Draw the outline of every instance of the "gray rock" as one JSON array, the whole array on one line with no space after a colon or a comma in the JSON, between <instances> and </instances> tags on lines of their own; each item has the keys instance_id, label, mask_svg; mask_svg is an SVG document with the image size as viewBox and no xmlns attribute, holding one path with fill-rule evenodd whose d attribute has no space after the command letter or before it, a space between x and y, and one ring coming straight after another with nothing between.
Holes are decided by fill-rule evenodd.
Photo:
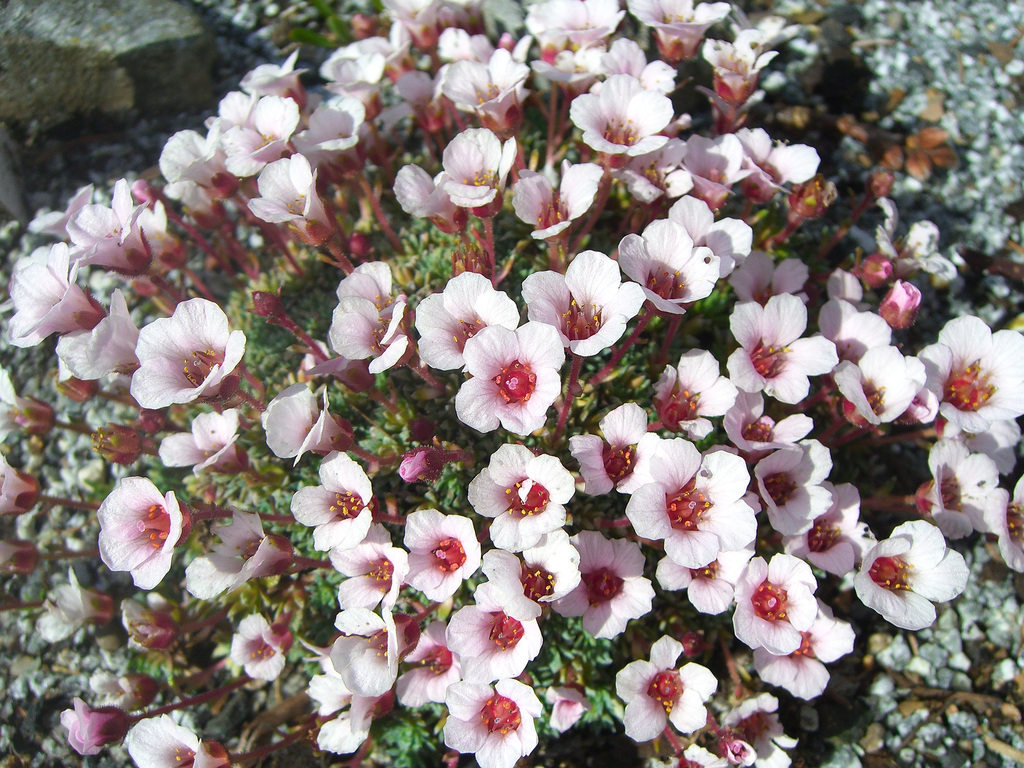
<instances>
[{"instance_id":1,"label":"gray rock","mask_svg":"<svg viewBox=\"0 0 1024 768\"><path fill-rule=\"evenodd\" d=\"M0 120L35 121L46 127L76 115L90 113L118 113L133 109L151 113L206 107L213 99L211 74L215 53L213 38L193 11L170 0L11 0L0 5Z\"/></svg>"},{"instance_id":2,"label":"gray rock","mask_svg":"<svg viewBox=\"0 0 1024 768\"><path fill-rule=\"evenodd\" d=\"M910 660L912 656L910 648L903 635L897 635L887 647L876 655L877 661L884 667L897 671L901 671Z\"/></svg>"}]
</instances>

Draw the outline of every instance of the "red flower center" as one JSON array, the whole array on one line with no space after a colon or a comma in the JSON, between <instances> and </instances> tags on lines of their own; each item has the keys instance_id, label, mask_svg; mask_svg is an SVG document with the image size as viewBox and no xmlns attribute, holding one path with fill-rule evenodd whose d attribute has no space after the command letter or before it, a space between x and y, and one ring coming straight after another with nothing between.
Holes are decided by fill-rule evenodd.
<instances>
[{"instance_id":1,"label":"red flower center","mask_svg":"<svg viewBox=\"0 0 1024 768\"><path fill-rule=\"evenodd\" d=\"M695 478L691 478L683 488L674 496L667 499L667 512L672 529L687 531L696 529L704 513L713 506L702 491L696 489Z\"/></svg>"},{"instance_id":2,"label":"red flower center","mask_svg":"<svg viewBox=\"0 0 1024 768\"><path fill-rule=\"evenodd\" d=\"M790 479L787 473L781 472L772 475L764 479L763 483L767 493L776 506L782 506L786 504L797 487L795 482Z\"/></svg>"},{"instance_id":3,"label":"red flower center","mask_svg":"<svg viewBox=\"0 0 1024 768\"><path fill-rule=\"evenodd\" d=\"M521 570L520 580L523 586L525 596L538 603L542 598L552 595L554 591L554 576L543 568L532 567L524 563Z\"/></svg>"},{"instance_id":4,"label":"red flower center","mask_svg":"<svg viewBox=\"0 0 1024 768\"><path fill-rule=\"evenodd\" d=\"M219 354L210 349L201 351L193 351L191 358L186 357L184 361L183 374L186 380L194 387L200 386L206 379L210 373L213 366L223 364L223 354Z\"/></svg>"},{"instance_id":5,"label":"red flower center","mask_svg":"<svg viewBox=\"0 0 1024 768\"><path fill-rule=\"evenodd\" d=\"M694 569L694 568L689 569L692 578L716 579L719 565L717 561L713 561L704 567Z\"/></svg>"},{"instance_id":6,"label":"red flower center","mask_svg":"<svg viewBox=\"0 0 1024 768\"><path fill-rule=\"evenodd\" d=\"M392 585L392 578L394 570L394 566L392 562L386 558L382 558L371 565L371 569L367 575L378 582L378 586L382 592L388 592Z\"/></svg>"},{"instance_id":7,"label":"red flower center","mask_svg":"<svg viewBox=\"0 0 1024 768\"><path fill-rule=\"evenodd\" d=\"M686 389L681 390L673 390L668 400L659 411L662 421L669 426L677 426L681 422L692 420L698 418L698 402L700 397L699 393L692 393Z\"/></svg>"},{"instance_id":8,"label":"red flower center","mask_svg":"<svg viewBox=\"0 0 1024 768\"><path fill-rule=\"evenodd\" d=\"M758 617L768 621L785 620L787 617L786 608L788 596L786 590L765 580L761 584L754 593L751 600L755 613Z\"/></svg>"},{"instance_id":9,"label":"red flower center","mask_svg":"<svg viewBox=\"0 0 1024 768\"><path fill-rule=\"evenodd\" d=\"M772 441L773 435L773 429L775 422L769 417L763 416L745 427L742 432L743 438L751 442L767 443Z\"/></svg>"},{"instance_id":10,"label":"red flower center","mask_svg":"<svg viewBox=\"0 0 1024 768\"><path fill-rule=\"evenodd\" d=\"M673 670L666 670L657 674L651 682L647 690L647 695L662 705L666 714L670 714L681 696L683 688L679 673Z\"/></svg>"},{"instance_id":11,"label":"red flower center","mask_svg":"<svg viewBox=\"0 0 1024 768\"><path fill-rule=\"evenodd\" d=\"M467 559L464 547L459 539L447 538L439 542L433 551L436 561L436 565L441 571L448 572L452 572L463 566Z\"/></svg>"},{"instance_id":12,"label":"red flower center","mask_svg":"<svg viewBox=\"0 0 1024 768\"><path fill-rule=\"evenodd\" d=\"M601 311L595 304L591 304L589 310L585 310L577 304L576 299L571 299L569 309L562 314L563 329L567 337L571 340L588 339L601 328Z\"/></svg>"},{"instance_id":13,"label":"red flower center","mask_svg":"<svg viewBox=\"0 0 1024 768\"><path fill-rule=\"evenodd\" d=\"M685 291L685 283L681 278L680 271L661 264L657 264L652 267L644 286L657 295L669 300L681 298Z\"/></svg>"},{"instance_id":14,"label":"red flower center","mask_svg":"<svg viewBox=\"0 0 1024 768\"><path fill-rule=\"evenodd\" d=\"M635 129L632 124L632 119L618 120L613 119L608 122L602 134L603 138L612 144L616 144L622 146L633 146L639 138Z\"/></svg>"},{"instance_id":15,"label":"red flower center","mask_svg":"<svg viewBox=\"0 0 1024 768\"><path fill-rule=\"evenodd\" d=\"M153 548L160 549L168 537L171 524L171 516L162 505L153 504L149 509L142 520L140 520L139 525L144 535L148 537Z\"/></svg>"},{"instance_id":16,"label":"red flower center","mask_svg":"<svg viewBox=\"0 0 1024 768\"><path fill-rule=\"evenodd\" d=\"M495 376L493 380L498 387L499 392L506 403L516 403L528 401L536 387L536 376L531 370L529 366L523 364L517 360L507 367L503 367L501 373Z\"/></svg>"},{"instance_id":17,"label":"red flower center","mask_svg":"<svg viewBox=\"0 0 1024 768\"><path fill-rule=\"evenodd\" d=\"M490 639L503 651L515 646L524 634L523 625L517 620L502 612L498 612L493 615L492 627L489 635Z\"/></svg>"},{"instance_id":18,"label":"red flower center","mask_svg":"<svg viewBox=\"0 0 1024 768\"><path fill-rule=\"evenodd\" d=\"M868 574L872 581L886 589L893 591L910 589L908 578L910 566L899 557L878 557L869 569Z\"/></svg>"},{"instance_id":19,"label":"red flower center","mask_svg":"<svg viewBox=\"0 0 1024 768\"><path fill-rule=\"evenodd\" d=\"M750 354L750 360L756 372L764 378L769 379L774 377L781 373L784 364L786 348L765 347L762 341Z\"/></svg>"},{"instance_id":20,"label":"red flower center","mask_svg":"<svg viewBox=\"0 0 1024 768\"><path fill-rule=\"evenodd\" d=\"M519 728L521 721L521 716L517 705L511 698L495 694L484 703L480 714L481 720L490 733L497 732L504 735Z\"/></svg>"},{"instance_id":21,"label":"red flower center","mask_svg":"<svg viewBox=\"0 0 1024 768\"><path fill-rule=\"evenodd\" d=\"M958 410L975 411L982 407L991 398L996 388L988 383L988 377L983 375L978 360L970 365L958 371L951 372L944 389L944 400L953 404Z\"/></svg>"},{"instance_id":22,"label":"red flower center","mask_svg":"<svg viewBox=\"0 0 1024 768\"><path fill-rule=\"evenodd\" d=\"M440 675L448 671L451 667L453 663L453 655L451 651L445 647L439 646L433 650L425 657L421 663L423 667L427 668L435 675Z\"/></svg>"},{"instance_id":23,"label":"red flower center","mask_svg":"<svg viewBox=\"0 0 1024 768\"><path fill-rule=\"evenodd\" d=\"M1019 544L1024 540L1024 506L1016 504L1010 504L1007 509L1007 529L1011 540Z\"/></svg>"},{"instance_id":24,"label":"red flower center","mask_svg":"<svg viewBox=\"0 0 1024 768\"><path fill-rule=\"evenodd\" d=\"M334 502L329 509L333 513L335 520L346 519L351 519L357 517L365 507L361 499L356 495L350 492L336 493Z\"/></svg>"},{"instance_id":25,"label":"red flower center","mask_svg":"<svg viewBox=\"0 0 1024 768\"><path fill-rule=\"evenodd\" d=\"M622 591L624 581L607 567L603 567L583 575L582 579L587 588L589 602L592 606L612 600Z\"/></svg>"},{"instance_id":26,"label":"red flower center","mask_svg":"<svg viewBox=\"0 0 1024 768\"><path fill-rule=\"evenodd\" d=\"M818 553L824 552L830 549L840 537L840 531L838 526L830 523L823 518L818 518L814 523L811 529L807 534L807 543L810 551Z\"/></svg>"},{"instance_id":27,"label":"red flower center","mask_svg":"<svg viewBox=\"0 0 1024 768\"><path fill-rule=\"evenodd\" d=\"M618 447L605 444L603 451L603 460L604 468L610 480L616 484L633 473L633 446Z\"/></svg>"},{"instance_id":28,"label":"red flower center","mask_svg":"<svg viewBox=\"0 0 1024 768\"><path fill-rule=\"evenodd\" d=\"M797 650L791 655L800 656L806 656L815 657L815 656L812 646L812 640L811 633L806 631L801 633L801 643Z\"/></svg>"},{"instance_id":29,"label":"red flower center","mask_svg":"<svg viewBox=\"0 0 1024 768\"><path fill-rule=\"evenodd\" d=\"M525 517L540 513L546 508L550 498L548 491L538 483L533 481L524 499L521 496L520 491L523 485L520 481L512 488L505 490L510 499L509 512Z\"/></svg>"}]
</instances>

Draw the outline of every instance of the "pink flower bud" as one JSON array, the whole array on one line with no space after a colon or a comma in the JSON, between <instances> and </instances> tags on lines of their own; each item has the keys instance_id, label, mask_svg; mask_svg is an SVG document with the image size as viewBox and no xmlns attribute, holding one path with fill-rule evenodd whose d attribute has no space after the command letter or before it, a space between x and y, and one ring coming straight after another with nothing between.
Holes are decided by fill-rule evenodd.
<instances>
[{"instance_id":1,"label":"pink flower bud","mask_svg":"<svg viewBox=\"0 0 1024 768\"><path fill-rule=\"evenodd\" d=\"M55 421L54 409L44 401L29 397L17 399L17 409L12 409L11 414L13 421L27 433L41 435L47 434L52 428Z\"/></svg>"},{"instance_id":2,"label":"pink flower bud","mask_svg":"<svg viewBox=\"0 0 1024 768\"><path fill-rule=\"evenodd\" d=\"M820 218L836 198L838 194L835 184L826 181L822 175L818 174L806 182L793 186L788 199L792 215L797 216L802 219Z\"/></svg>"},{"instance_id":3,"label":"pink flower bud","mask_svg":"<svg viewBox=\"0 0 1024 768\"><path fill-rule=\"evenodd\" d=\"M921 303L922 295L919 289L912 284L897 279L879 306L879 313L892 329L899 330L908 328L914 322Z\"/></svg>"},{"instance_id":4,"label":"pink flower bud","mask_svg":"<svg viewBox=\"0 0 1024 768\"><path fill-rule=\"evenodd\" d=\"M406 454L399 468L399 475L405 482L410 483L420 481L431 483L437 480L440 475L445 463L444 452L432 447L420 447Z\"/></svg>"},{"instance_id":5,"label":"pink flower bud","mask_svg":"<svg viewBox=\"0 0 1024 768\"><path fill-rule=\"evenodd\" d=\"M57 390L60 394L77 403L82 403L86 402L96 395L98 388L98 382L94 380L83 380L72 376L57 383Z\"/></svg>"},{"instance_id":6,"label":"pink flower bud","mask_svg":"<svg viewBox=\"0 0 1024 768\"><path fill-rule=\"evenodd\" d=\"M61 723L68 731L68 741L71 747L81 755L97 755L105 745L120 742L126 735L130 725L129 716L118 707L102 707L93 709L77 696L74 700L74 709L64 710L60 716Z\"/></svg>"},{"instance_id":7,"label":"pink flower bud","mask_svg":"<svg viewBox=\"0 0 1024 768\"><path fill-rule=\"evenodd\" d=\"M124 425L111 423L106 426L98 428L93 435L93 449L109 462L128 466L134 462L142 455L142 438L136 430Z\"/></svg>"},{"instance_id":8,"label":"pink flower bud","mask_svg":"<svg viewBox=\"0 0 1024 768\"><path fill-rule=\"evenodd\" d=\"M38 551L32 542L16 539L11 540L0 540L0 573L19 574L25 575L31 573L38 563L39 555Z\"/></svg>"},{"instance_id":9,"label":"pink flower bud","mask_svg":"<svg viewBox=\"0 0 1024 768\"><path fill-rule=\"evenodd\" d=\"M865 258L854 272L871 287L876 288L886 284L891 278L893 271L893 263L884 255L880 253L874 253Z\"/></svg>"}]
</instances>

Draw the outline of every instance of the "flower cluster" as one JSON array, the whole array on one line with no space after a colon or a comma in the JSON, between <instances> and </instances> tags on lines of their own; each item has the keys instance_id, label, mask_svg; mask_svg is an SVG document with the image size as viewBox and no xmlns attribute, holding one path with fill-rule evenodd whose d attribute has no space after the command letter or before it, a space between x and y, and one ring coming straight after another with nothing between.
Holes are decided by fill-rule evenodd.
<instances>
[{"instance_id":1,"label":"flower cluster","mask_svg":"<svg viewBox=\"0 0 1024 768\"><path fill-rule=\"evenodd\" d=\"M732 12L728 3L628 0L629 21L616 0L543 0L528 7L525 35L487 39L478 2L384 0L385 12L319 67L320 85L307 91L295 58L254 69L200 132L183 130L168 141L159 160L163 183L117 181L109 205L84 189L63 214L38 219L35 228L60 240L14 266L8 339L22 347L56 343L63 396L114 402L117 421L95 427L60 417L49 403L20 397L6 372L0 380L0 438L68 427L93 433L95 451L116 466L112 485L78 500L42 495L38 479L0 462L0 514L15 517L55 503L87 510L98 531L98 556L126 594L119 611L132 651L162 658L175 687L146 675L110 676L59 718L83 756L122 741L138 766L249 764L302 738L329 752L366 756L387 729L425 717L450 753L474 754L482 768L511 768L546 735L609 720L618 705L625 734L639 743L663 738L680 765L789 764L772 686L804 700L823 694L831 663L855 648L844 590L899 628L923 629L968 583L966 561L946 540L990 533L1011 569L1024 570L1024 488L1001 489L1000 476L1012 470L1024 406L1024 337L969 316L954 319L914 355L907 335L923 295L910 279L938 267L909 242L895 246L895 209L876 173L854 215L880 205L886 217L870 260L841 253L812 226L837 198L812 147L776 142L755 120L759 76L791 29L773 22L704 40ZM275 680L297 681L315 706L282 713L276 740L258 728L246 748L203 738L167 714ZM117 615L112 597L82 586L74 570L34 609L40 636L56 643ZM931 443L921 487L883 495L862 454ZM672 106L682 62L701 55L713 71L705 133ZM41 556L33 541L0 540L0 565L15 578L36 568ZM624 25L649 27L661 57L650 61ZM123 283L107 297L89 291L100 271ZM260 250L242 245L238 232L259 233Z\"/></svg>"}]
</instances>

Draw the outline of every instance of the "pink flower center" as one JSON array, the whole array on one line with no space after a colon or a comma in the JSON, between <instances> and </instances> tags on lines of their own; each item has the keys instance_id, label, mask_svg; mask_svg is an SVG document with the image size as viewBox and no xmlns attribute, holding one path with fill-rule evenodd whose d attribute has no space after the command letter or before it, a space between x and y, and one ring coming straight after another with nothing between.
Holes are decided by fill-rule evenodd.
<instances>
[{"instance_id":1,"label":"pink flower center","mask_svg":"<svg viewBox=\"0 0 1024 768\"><path fill-rule=\"evenodd\" d=\"M618 447L605 444L603 451L603 462L604 468L610 480L616 484L633 473L633 446Z\"/></svg>"},{"instance_id":2,"label":"pink flower center","mask_svg":"<svg viewBox=\"0 0 1024 768\"><path fill-rule=\"evenodd\" d=\"M677 299L683 295L685 288L685 283L680 277L680 272L663 265L655 265L648 276L645 286L655 294L666 299Z\"/></svg>"},{"instance_id":3,"label":"pink flower center","mask_svg":"<svg viewBox=\"0 0 1024 768\"><path fill-rule=\"evenodd\" d=\"M704 493L696 489L695 478L691 478L683 488L673 497L667 499L667 512L672 529L687 531L696 529L704 513L714 505L707 498Z\"/></svg>"},{"instance_id":4,"label":"pink flower center","mask_svg":"<svg viewBox=\"0 0 1024 768\"><path fill-rule=\"evenodd\" d=\"M528 517L543 512L549 502L550 494L540 483L533 482L524 499L519 492L522 487L522 482L515 484L514 488L505 489L510 498L509 512L524 517Z\"/></svg>"},{"instance_id":5,"label":"pink flower center","mask_svg":"<svg viewBox=\"0 0 1024 768\"><path fill-rule=\"evenodd\" d=\"M801 633L801 643L797 650L791 655L800 656L806 656L815 657L815 656L812 646L812 640L811 633L806 631Z\"/></svg>"},{"instance_id":6,"label":"pink flower center","mask_svg":"<svg viewBox=\"0 0 1024 768\"><path fill-rule=\"evenodd\" d=\"M386 558L382 558L375 563L371 564L371 569L366 576L378 582L378 585L382 592L388 592L392 585L392 579L394 570L394 566L392 562Z\"/></svg>"},{"instance_id":7,"label":"pink flower center","mask_svg":"<svg viewBox=\"0 0 1024 768\"><path fill-rule=\"evenodd\" d=\"M765 580L755 591L751 599L756 616L767 621L785 620L787 617L786 608L788 596L786 590Z\"/></svg>"},{"instance_id":8,"label":"pink flower center","mask_svg":"<svg viewBox=\"0 0 1024 768\"><path fill-rule=\"evenodd\" d=\"M869 406L875 415L881 415L884 409L884 397L885 387L876 387L871 381L865 381L863 385L863 390Z\"/></svg>"},{"instance_id":9,"label":"pink flower center","mask_svg":"<svg viewBox=\"0 0 1024 768\"><path fill-rule=\"evenodd\" d=\"M594 304L590 304L590 309L586 311L578 305L575 299L571 299L569 309L562 314L563 329L567 337L571 340L588 339L601 328L601 310Z\"/></svg>"},{"instance_id":10,"label":"pink flower center","mask_svg":"<svg viewBox=\"0 0 1024 768\"><path fill-rule=\"evenodd\" d=\"M154 549L161 549L168 536L171 525L171 519L170 515L163 506L155 504L150 506L144 517L138 524L140 529L149 540Z\"/></svg>"},{"instance_id":11,"label":"pink flower center","mask_svg":"<svg viewBox=\"0 0 1024 768\"><path fill-rule=\"evenodd\" d=\"M1019 544L1024 542L1024 506L1017 504L1010 504L1007 509L1007 527L1009 536L1011 540Z\"/></svg>"},{"instance_id":12,"label":"pink flower center","mask_svg":"<svg viewBox=\"0 0 1024 768\"><path fill-rule=\"evenodd\" d=\"M193 387L198 387L206 380L214 365L219 365L223 363L223 354L219 354L210 349L202 351L193 351L191 358L185 357L183 371L184 376Z\"/></svg>"},{"instance_id":13,"label":"pink flower center","mask_svg":"<svg viewBox=\"0 0 1024 768\"><path fill-rule=\"evenodd\" d=\"M483 325L480 321L468 321L460 318L454 334L454 338L457 347L461 352L464 348L466 341L482 329Z\"/></svg>"},{"instance_id":14,"label":"pink flower center","mask_svg":"<svg viewBox=\"0 0 1024 768\"><path fill-rule=\"evenodd\" d=\"M497 732L504 735L519 728L521 723L521 716L517 704L510 698L496 694L485 702L480 713L482 723L486 726L489 733Z\"/></svg>"},{"instance_id":15,"label":"pink flower center","mask_svg":"<svg viewBox=\"0 0 1024 768\"><path fill-rule=\"evenodd\" d=\"M176 768L191 768L194 764L195 752L187 747L175 747L174 752L175 759L174 766Z\"/></svg>"},{"instance_id":16,"label":"pink flower center","mask_svg":"<svg viewBox=\"0 0 1024 768\"><path fill-rule=\"evenodd\" d=\"M440 675L448 671L451 667L453 663L453 655L450 650L443 646L439 646L431 651L428 655L422 662L423 667L427 668L435 675Z\"/></svg>"},{"instance_id":17,"label":"pink flower center","mask_svg":"<svg viewBox=\"0 0 1024 768\"><path fill-rule=\"evenodd\" d=\"M527 365L523 364L517 360L510 365L503 368L500 374L494 377L493 381L497 384L499 392L506 403L514 403L525 402L529 400L536 386L536 376Z\"/></svg>"},{"instance_id":18,"label":"pink flower center","mask_svg":"<svg viewBox=\"0 0 1024 768\"><path fill-rule=\"evenodd\" d=\"M832 524L823 518L819 518L813 523L811 530L807 534L807 542L809 551L819 553L824 552L832 548L841 535L838 526Z\"/></svg>"},{"instance_id":19,"label":"pink flower center","mask_svg":"<svg viewBox=\"0 0 1024 768\"><path fill-rule=\"evenodd\" d=\"M268 644L263 638L257 638L250 647L250 659L255 660L262 660L272 658L276 653L275 649Z\"/></svg>"},{"instance_id":20,"label":"pink flower center","mask_svg":"<svg viewBox=\"0 0 1024 768\"><path fill-rule=\"evenodd\" d=\"M492 626L489 635L491 641L503 651L515 646L524 634L523 625L517 620L502 612L498 612L493 615Z\"/></svg>"},{"instance_id":21,"label":"pink flower center","mask_svg":"<svg viewBox=\"0 0 1024 768\"><path fill-rule=\"evenodd\" d=\"M784 353L788 350L784 348L766 347L762 341L750 354L750 360L756 372L763 378L770 379L781 373L784 363Z\"/></svg>"},{"instance_id":22,"label":"pink flower center","mask_svg":"<svg viewBox=\"0 0 1024 768\"><path fill-rule=\"evenodd\" d=\"M690 570L691 578L716 579L719 566L717 561L713 561L704 567L693 569L695 568L688 569Z\"/></svg>"},{"instance_id":23,"label":"pink flower center","mask_svg":"<svg viewBox=\"0 0 1024 768\"><path fill-rule=\"evenodd\" d=\"M523 586L525 596L538 603L542 598L552 595L554 591L554 576L543 568L531 567L524 563L521 570L520 580Z\"/></svg>"},{"instance_id":24,"label":"pink flower center","mask_svg":"<svg viewBox=\"0 0 1024 768\"><path fill-rule=\"evenodd\" d=\"M965 368L951 373L944 390L944 400L953 404L958 410L975 411L982 407L992 397L996 388L988 383L988 377L981 374L980 364L976 361Z\"/></svg>"},{"instance_id":25,"label":"pink flower center","mask_svg":"<svg viewBox=\"0 0 1024 768\"><path fill-rule=\"evenodd\" d=\"M700 393L692 393L687 389L673 391L663 410L662 417L664 422L676 424L698 418L698 402L700 397Z\"/></svg>"},{"instance_id":26,"label":"pink flower center","mask_svg":"<svg viewBox=\"0 0 1024 768\"><path fill-rule=\"evenodd\" d=\"M772 475L764 479L763 483L766 491L776 506L783 506L787 503L797 486L789 477L787 473L781 472Z\"/></svg>"},{"instance_id":27,"label":"pink flower center","mask_svg":"<svg viewBox=\"0 0 1024 768\"><path fill-rule=\"evenodd\" d=\"M566 219L566 214L564 209L559 200L556 192L551 202L544 203L541 209L538 220L538 229L546 229L562 222Z\"/></svg>"},{"instance_id":28,"label":"pink flower center","mask_svg":"<svg viewBox=\"0 0 1024 768\"><path fill-rule=\"evenodd\" d=\"M767 443L772 441L775 422L769 417L763 416L745 427L742 433L743 438L748 441L753 442Z\"/></svg>"},{"instance_id":29,"label":"pink flower center","mask_svg":"<svg viewBox=\"0 0 1024 768\"><path fill-rule=\"evenodd\" d=\"M647 695L662 705L666 714L670 714L681 696L683 688L679 673L673 670L666 670L657 674L651 682L647 690Z\"/></svg>"},{"instance_id":30,"label":"pink flower center","mask_svg":"<svg viewBox=\"0 0 1024 768\"><path fill-rule=\"evenodd\" d=\"M361 513L365 506L360 498L356 495L350 492L336 493L334 502L329 509L333 513L335 520L351 519L356 517Z\"/></svg>"},{"instance_id":31,"label":"pink flower center","mask_svg":"<svg viewBox=\"0 0 1024 768\"><path fill-rule=\"evenodd\" d=\"M624 580L607 567L603 567L582 576L582 580L586 586L590 605L594 606L612 600L622 591Z\"/></svg>"},{"instance_id":32,"label":"pink flower center","mask_svg":"<svg viewBox=\"0 0 1024 768\"><path fill-rule=\"evenodd\" d=\"M942 505L944 509L961 511L962 507L961 494L958 481L956 477L953 473L945 472L939 482L939 491Z\"/></svg>"},{"instance_id":33,"label":"pink flower center","mask_svg":"<svg viewBox=\"0 0 1024 768\"><path fill-rule=\"evenodd\" d=\"M604 139L613 144L624 146L633 146L639 138L630 118L624 121L612 119L606 125L602 134Z\"/></svg>"},{"instance_id":34,"label":"pink flower center","mask_svg":"<svg viewBox=\"0 0 1024 768\"><path fill-rule=\"evenodd\" d=\"M440 541L434 549L433 554L436 560L437 567L443 572L451 573L463 566L467 559L465 549L461 542L457 539L451 538L447 538Z\"/></svg>"},{"instance_id":35,"label":"pink flower center","mask_svg":"<svg viewBox=\"0 0 1024 768\"><path fill-rule=\"evenodd\" d=\"M899 557L880 557L875 560L868 572L869 577L878 585L891 591L906 590L910 589L908 578L910 566Z\"/></svg>"}]
</instances>

